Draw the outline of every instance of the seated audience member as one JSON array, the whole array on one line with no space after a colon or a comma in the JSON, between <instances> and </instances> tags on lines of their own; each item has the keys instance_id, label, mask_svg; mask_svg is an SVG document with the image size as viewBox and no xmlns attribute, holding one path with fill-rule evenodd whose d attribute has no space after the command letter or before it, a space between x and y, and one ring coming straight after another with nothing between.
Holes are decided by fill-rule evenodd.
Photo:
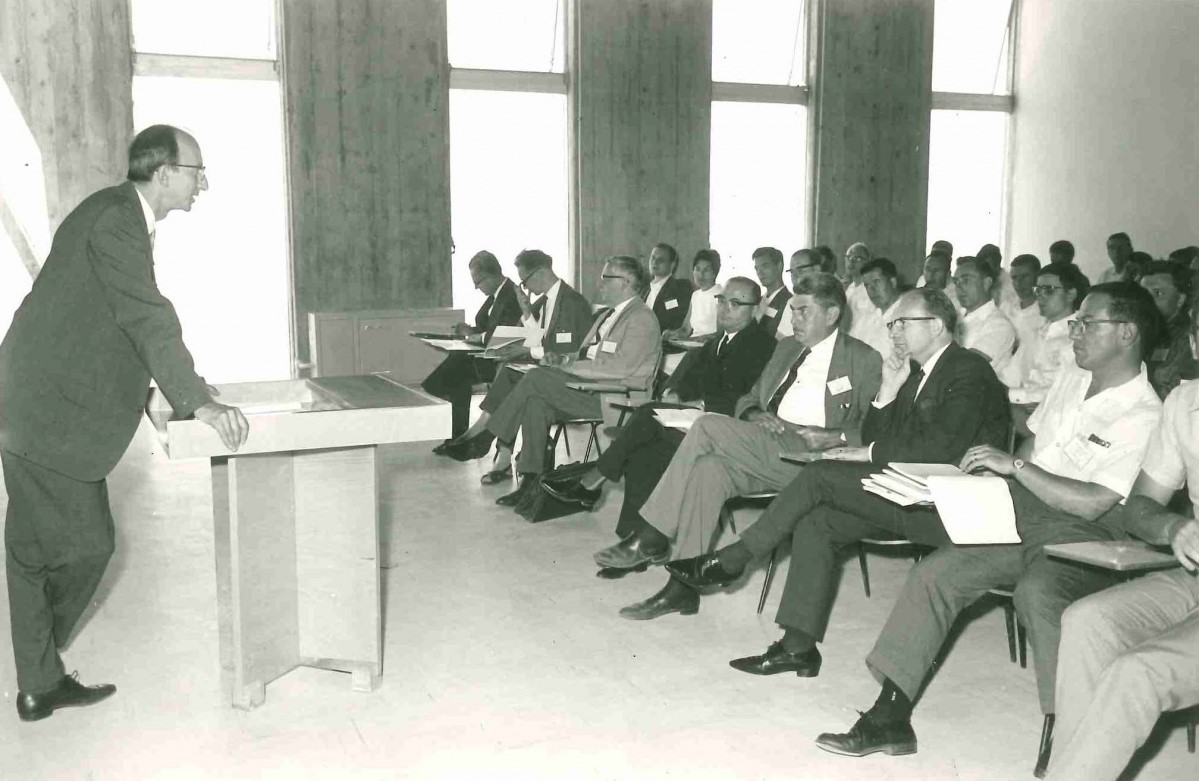
<instances>
[{"instance_id":1,"label":"seated audience member","mask_svg":"<svg viewBox=\"0 0 1199 781\"><path fill-rule=\"evenodd\" d=\"M761 296L757 283L743 277L734 277L727 282L719 298L719 337L689 351L666 385L661 404L642 405L587 473L577 480L545 486L558 499L590 509L599 499L604 481L624 479L624 497L616 532L622 542L595 555L596 563L610 569L627 570L662 561L669 546L647 527L638 512L656 485L685 435L685 431L661 425L654 411L663 407L696 406L710 413L732 415L737 400L751 389L774 352L776 341L753 317Z\"/></svg>"},{"instance_id":2,"label":"seated audience member","mask_svg":"<svg viewBox=\"0 0 1199 781\"><path fill-rule=\"evenodd\" d=\"M956 310L960 310L953 284L949 284L952 278L951 271L952 260L951 256L938 249L934 249L926 258L923 267L923 273L917 286L934 290L939 290L945 294L954 306Z\"/></svg>"},{"instance_id":3,"label":"seated audience member","mask_svg":"<svg viewBox=\"0 0 1199 781\"><path fill-rule=\"evenodd\" d=\"M550 256L539 250L523 250L516 256L515 265L521 283L515 292L522 315L521 321L526 327L539 329L544 332L539 345L529 348L517 342L501 349L499 353L506 362L534 360L538 361L557 362L560 356L577 354L594 320L590 305L584 297L553 273ZM496 410L523 375L510 367L496 370L495 379L480 406L483 414L462 436L439 447L439 453L461 461L473 460L489 452L491 439L483 436L492 413ZM483 476L483 483L489 485L509 479L510 450L501 442L494 470ZM540 297L535 303L530 303L528 293Z\"/></svg>"},{"instance_id":4,"label":"seated audience member","mask_svg":"<svg viewBox=\"0 0 1199 781\"><path fill-rule=\"evenodd\" d=\"M834 276L822 274L803 279L789 303L794 321L794 336L780 340L773 356L752 389L735 406L736 419L713 414L702 416L690 429L653 492L639 510L646 524L633 543L661 558L673 539L672 559L692 557L706 550L719 524L720 510L727 499L749 492L780 490L803 468L779 458L781 453L824 450L845 443L860 444L860 423L878 389L881 368L878 353L838 328L846 307L844 291ZM672 577L662 590L645 600L620 610L621 616L642 621L677 611L689 615L698 611L699 593Z\"/></svg>"},{"instance_id":5,"label":"seated audience member","mask_svg":"<svg viewBox=\"0 0 1199 781\"><path fill-rule=\"evenodd\" d=\"M1199 246L1187 246L1173 251L1168 255L1168 260L1192 271L1199 271Z\"/></svg>"},{"instance_id":6,"label":"seated audience member","mask_svg":"<svg viewBox=\"0 0 1199 781\"><path fill-rule=\"evenodd\" d=\"M937 240L930 246L929 256L939 253L945 257L950 265L952 264L953 250L953 245L949 242L945 240ZM915 287L927 287L927 278L924 272L917 280ZM943 286L941 289L952 298L951 291L952 285L947 289ZM946 273L946 279L948 280L950 270L947 266Z\"/></svg>"},{"instance_id":7,"label":"seated audience member","mask_svg":"<svg viewBox=\"0 0 1199 781\"><path fill-rule=\"evenodd\" d=\"M1139 251L1134 251L1129 259L1128 266L1129 277L1130 281L1139 283L1154 261L1151 255L1145 252Z\"/></svg>"},{"instance_id":8,"label":"seated audience member","mask_svg":"<svg viewBox=\"0 0 1199 781\"><path fill-rule=\"evenodd\" d=\"M830 247L826 245L820 245L814 248L821 258L821 264L820 269L822 272L837 275L837 257Z\"/></svg>"},{"instance_id":9,"label":"seated audience member","mask_svg":"<svg viewBox=\"0 0 1199 781\"><path fill-rule=\"evenodd\" d=\"M722 291L722 287L716 283L720 268L721 260L718 252L711 249L700 249L693 258L691 274L694 289L691 296L689 309L680 328L665 335L669 338L708 338L714 335L717 329L717 303L716 298Z\"/></svg>"},{"instance_id":10,"label":"seated audience member","mask_svg":"<svg viewBox=\"0 0 1199 781\"><path fill-rule=\"evenodd\" d=\"M760 247L755 249L752 256L756 274L765 292L756 315L759 322L768 333L776 334L780 322L787 314L787 302L792 294L783 281L784 260L781 251L773 247Z\"/></svg>"},{"instance_id":11,"label":"seated audience member","mask_svg":"<svg viewBox=\"0 0 1199 781\"><path fill-rule=\"evenodd\" d=\"M679 260L677 251L671 244L659 243L654 245L650 253L649 270L653 276L645 300L658 319L660 329L663 333L680 327L687 312L693 288L688 280L675 277Z\"/></svg>"},{"instance_id":12,"label":"seated audience member","mask_svg":"<svg viewBox=\"0 0 1199 781\"><path fill-rule=\"evenodd\" d=\"M885 359L891 352L891 343L887 324L894 317L894 309L900 297L898 273L893 262L886 258L879 257L865 263L861 268L861 278L872 306L871 310L860 317L856 317L850 330L850 335L870 345Z\"/></svg>"},{"instance_id":13,"label":"seated audience member","mask_svg":"<svg viewBox=\"0 0 1199 781\"><path fill-rule=\"evenodd\" d=\"M1132 241L1127 233L1119 232L1108 237L1106 244L1107 254L1112 265L1103 271L1099 279L1100 284L1117 281L1129 281L1131 273L1129 262L1134 251Z\"/></svg>"},{"instance_id":14,"label":"seated audience member","mask_svg":"<svg viewBox=\"0 0 1199 781\"><path fill-rule=\"evenodd\" d=\"M1126 530L1153 544L1170 546L1183 568L1144 577L1094 594L1071 605L1063 614L1056 691L1056 739L1048 777L1054 781L1115 781L1135 751L1145 742L1162 712L1199 705L1199 555L1199 468L1199 434L1195 412L1199 407L1199 382L1182 384L1165 400L1161 422L1151 439L1141 471L1126 507ZM1165 507L1184 484L1189 488L1192 518L1172 512Z\"/></svg>"},{"instance_id":15,"label":"seated audience member","mask_svg":"<svg viewBox=\"0 0 1199 781\"><path fill-rule=\"evenodd\" d=\"M485 343L497 326L512 326L520 324L521 312L513 283L505 277L495 256L487 251L480 251L471 258L468 268L474 287L487 296L474 318L474 325L458 324L453 330L460 335L468 334L480 343ZM431 395L450 401L452 406L451 437L433 450L440 455L447 444L464 433L469 425L471 386L477 382L489 382L494 379L495 365L493 361L475 360L470 353L449 353L442 363L422 382L422 388Z\"/></svg>"},{"instance_id":16,"label":"seated audience member","mask_svg":"<svg viewBox=\"0 0 1199 781\"><path fill-rule=\"evenodd\" d=\"M1049 250L1050 264L1054 265L1073 264L1075 253L1074 245L1070 241L1064 240L1057 240L1050 245Z\"/></svg>"},{"instance_id":17,"label":"seated audience member","mask_svg":"<svg viewBox=\"0 0 1199 781\"><path fill-rule=\"evenodd\" d=\"M869 248L862 242L856 242L847 248L844 258L847 280L845 289L849 311L849 318L843 326L850 330L856 321L861 318L868 317L875 307L870 300L861 277L861 268L873 258L872 254Z\"/></svg>"},{"instance_id":18,"label":"seated audience member","mask_svg":"<svg viewBox=\"0 0 1199 781\"><path fill-rule=\"evenodd\" d=\"M1192 277L1189 270L1167 261L1156 261L1150 265L1140 280L1141 286L1148 290L1165 321L1166 331L1161 342L1148 352L1146 361L1151 383L1161 398L1165 398L1181 381L1199 377L1199 366L1192 354L1190 343L1190 320Z\"/></svg>"},{"instance_id":19,"label":"seated audience member","mask_svg":"<svg viewBox=\"0 0 1199 781\"><path fill-rule=\"evenodd\" d=\"M1005 444L1008 430L1008 410L1004 390L986 360L952 342L956 314L946 297L938 291L918 289L903 294L894 322L892 356L884 363L882 385L862 427L862 445L827 453L836 459L809 464L772 502L753 526L741 532L739 541L712 554L666 565L675 577L692 586L725 585L739 578L752 558L767 555L790 536L793 554L776 620L785 633L761 655L731 661L733 668L759 676L791 671L806 677L816 676L822 661L816 643L823 641L838 581L838 550L865 537L899 536L930 547L949 541L935 512L917 507L902 508L861 488L861 480L889 462L958 462L969 446Z\"/></svg>"},{"instance_id":20,"label":"seated audience member","mask_svg":"<svg viewBox=\"0 0 1199 781\"><path fill-rule=\"evenodd\" d=\"M954 279L954 283L960 305L965 311L958 328L957 339L961 346L987 357L998 375L1010 359L1016 340L1015 329L994 303L991 294L996 277L995 271L989 264L971 256L965 256L958 259Z\"/></svg>"},{"instance_id":21,"label":"seated audience member","mask_svg":"<svg viewBox=\"0 0 1199 781\"><path fill-rule=\"evenodd\" d=\"M1034 338L1044 321L1040 313L1034 289L1041 266L1040 260L1034 255L1022 254L1013 259L1010 265L1009 276L1014 290L1015 298L1001 304L1000 311L1012 324L1016 331L1017 345Z\"/></svg>"},{"instance_id":22,"label":"seated audience member","mask_svg":"<svg viewBox=\"0 0 1199 781\"><path fill-rule=\"evenodd\" d=\"M991 297L997 307L1011 304L1015 298L1015 293L1010 279L1002 267L1002 254L998 247L992 244L985 244L979 250L976 257L990 266L995 273L994 282L991 291Z\"/></svg>"},{"instance_id":23,"label":"seated audience member","mask_svg":"<svg viewBox=\"0 0 1199 781\"><path fill-rule=\"evenodd\" d=\"M803 277L822 272L830 273L824 267L825 261L815 249L801 249L794 252L791 256L788 270L792 290ZM776 338L784 338L792 335L792 317L782 317L775 333Z\"/></svg>"},{"instance_id":24,"label":"seated audience member","mask_svg":"<svg viewBox=\"0 0 1199 781\"><path fill-rule=\"evenodd\" d=\"M1110 573L1050 558L1042 551L1045 544L1119 538L1122 534L1111 510L1129 494L1162 408L1141 366L1142 351L1153 339L1160 319L1146 291L1128 282L1093 287L1071 327L1077 366L1065 369L1028 423L1032 433L1014 456L992 445L969 448L960 465L963 471L988 470L1007 479L1021 543L1006 545L943 546L914 567L866 663L882 684L882 691L873 707L845 734L823 734L816 740L819 748L855 757L881 751L891 754L915 753L917 741L910 722L912 705L959 613L990 589L1015 583L1014 602L1031 644L1042 712L1053 715L1061 613L1072 601L1112 584Z\"/></svg>"},{"instance_id":25,"label":"seated audience member","mask_svg":"<svg viewBox=\"0 0 1199 781\"><path fill-rule=\"evenodd\" d=\"M1036 405L1044 399L1063 367L1074 365L1073 342L1068 329L1068 319L1076 310L1089 291L1089 281L1073 264L1052 264L1040 270L1035 290L1038 306L1044 322L1034 338L1022 342L1000 378L1008 385L1010 403L1020 405Z\"/></svg>"},{"instance_id":26,"label":"seated audience member","mask_svg":"<svg viewBox=\"0 0 1199 781\"><path fill-rule=\"evenodd\" d=\"M517 462L521 479L517 490L496 500L499 505L515 506L534 485L537 477L544 471L549 429L556 420L579 418L600 418L603 413L603 400L599 394L569 388L567 383L583 381L620 382L630 389L649 390L662 345L656 319L641 298L649 277L638 259L625 256L613 256L603 266L600 288L603 301L612 308L599 312L582 343L583 354L573 353L555 358L553 366L533 368L517 382L488 420L485 433L463 444L473 453L486 454L493 438L504 444L509 453L518 432L522 434L522 450Z\"/></svg>"},{"instance_id":27,"label":"seated audience member","mask_svg":"<svg viewBox=\"0 0 1199 781\"><path fill-rule=\"evenodd\" d=\"M953 254L953 247L952 243L946 240L935 240L931 246L930 252L942 252L947 256L952 258Z\"/></svg>"}]
</instances>

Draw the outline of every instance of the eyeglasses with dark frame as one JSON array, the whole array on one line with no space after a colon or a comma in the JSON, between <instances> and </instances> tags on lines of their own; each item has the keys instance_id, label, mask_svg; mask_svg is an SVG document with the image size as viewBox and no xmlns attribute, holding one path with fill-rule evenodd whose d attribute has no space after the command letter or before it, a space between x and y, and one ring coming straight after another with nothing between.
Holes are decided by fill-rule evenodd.
<instances>
[{"instance_id":1,"label":"eyeglasses with dark frame","mask_svg":"<svg viewBox=\"0 0 1199 781\"><path fill-rule=\"evenodd\" d=\"M627 277L617 274L601 274L601 279L607 280L610 279L618 279L628 281Z\"/></svg>"},{"instance_id":2,"label":"eyeglasses with dark frame","mask_svg":"<svg viewBox=\"0 0 1199 781\"><path fill-rule=\"evenodd\" d=\"M742 301L735 299L730 299L723 295L718 295L714 297L719 307L720 306L727 306L735 308L753 307L758 305L754 303Z\"/></svg>"},{"instance_id":3,"label":"eyeglasses with dark frame","mask_svg":"<svg viewBox=\"0 0 1199 781\"><path fill-rule=\"evenodd\" d=\"M202 165L176 163L168 165L178 168L188 168L195 169L200 176L206 176L206 167Z\"/></svg>"},{"instance_id":4,"label":"eyeglasses with dark frame","mask_svg":"<svg viewBox=\"0 0 1199 781\"><path fill-rule=\"evenodd\" d=\"M528 289L528 281L542 269L539 268L532 271L524 277L519 277L519 285L521 288Z\"/></svg>"},{"instance_id":5,"label":"eyeglasses with dark frame","mask_svg":"<svg viewBox=\"0 0 1199 781\"><path fill-rule=\"evenodd\" d=\"M1065 290L1065 286L1041 285L1037 285L1033 287L1034 294L1047 296L1052 295L1057 291L1061 291Z\"/></svg>"},{"instance_id":6,"label":"eyeglasses with dark frame","mask_svg":"<svg viewBox=\"0 0 1199 781\"><path fill-rule=\"evenodd\" d=\"M786 270L790 273L802 272L811 269L819 269L821 264L819 263L808 263L810 264L805 264L793 266Z\"/></svg>"},{"instance_id":7,"label":"eyeglasses with dark frame","mask_svg":"<svg viewBox=\"0 0 1199 781\"><path fill-rule=\"evenodd\" d=\"M1115 319L1102 319L1080 318L1067 320L1068 329L1070 334L1080 333L1084 334L1090 331L1092 326L1105 323L1110 324L1128 323L1131 321Z\"/></svg>"},{"instance_id":8,"label":"eyeglasses with dark frame","mask_svg":"<svg viewBox=\"0 0 1199 781\"><path fill-rule=\"evenodd\" d=\"M913 316L911 317L898 317L886 323L886 325L888 332L892 332L897 325L901 325L905 327L908 322L923 321L929 321L939 319L932 316Z\"/></svg>"}]
</instances>

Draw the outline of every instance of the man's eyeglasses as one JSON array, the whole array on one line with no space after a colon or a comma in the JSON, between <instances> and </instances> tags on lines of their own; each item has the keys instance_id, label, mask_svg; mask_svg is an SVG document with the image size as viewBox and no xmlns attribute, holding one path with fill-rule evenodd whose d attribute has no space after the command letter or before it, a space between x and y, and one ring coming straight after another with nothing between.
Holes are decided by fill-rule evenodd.
<instances>
[{"instance_id":1,"label":"man's eyeglasses","mask_svg":"<svg viewBox=\"0 0 1199 781\"><path fill-rule=\"evenodd\" d=\"M811 269L820 269L820 263L811 263L809 264L796 265L788 269L788 273L801 273Z\"/></svg>"},{"instance_id":2,"label":"man's eyeglasses","mask_svg":"<svg viewBox=\"0 0 1199 781\"><path fill-rule=\"evenodd\" d=\"M1131 322L1126 320L1081 318L1082 319L1071 319L1066 322L1071 335L1078 334L1084 334L1093 330L1093 326L1106 323L1111 324L1126 323Z\"/></svg>"},{"instance_id":3,"label":"man's eyeglasses","mask_svg":"<svg viewBox=\"0 0 1199 781\"><path fill-rule=\"evenodd\" d=\"M198 176L206 178L206 166L200 165L174 163L172 167L181 168L190 168L196 170Z\"/></svg>"},{"instance_id":4,"label":"man's eyeglasses","mask_svg":"<svg viewBox=\"0 0 1199 781\"><path fill-rule=\"evenodd\" d=\"M533 276L537 274L540 269L535 269L525 276L523 277L519 277L519 284L521 288L528 289L528 282Z\"/></svg>"},{"instance_id":5,"label":"man's eyeglasses","mask_svg":"<svg viewBox=\"0 0 1199 781\"><path fill-rule=\"evenodd\" d=\"M718 295L714 297L719 307L720 306L726 306L736 308L753 307L757 304L728 298L723 295Z\"/></svg>"},{"instance_id":6,"label":"man's eyeglasses","mask_svg":"<svg viewBox=\"0 0 1199 781\"><path fill-rule=\"evenodd\" d=\"M622 275L614 274L601 274L601 279L607 280L610 279L614 279L627 280L627 278Z\"/></svg>"},{"instance_id":7,"label":"man's eyeglasses","mask_svg":"<svg viewBox=\"0 0 1199 781\"><path fill-rule=\"evenodd\" d=\"M1035 294L1038 295L1048 296L1053 295L1056 291L1060 291L1066 289L1062 286L1044 285L1036 285L1033 289Z\"/></svg>"},{"instance_id":8,"label":"man's eyeglasses","mask_svg":"<svg viewBox=\"0 0 1199 781\"><path fill-rule=\"evenodd\" d=\"M908 322L937 320L937 318L930 316L920 316L918 317L899 317L889 321L886 325L888 332L892 331L898 326L903 326L905 327Z\"/></svg>"}]
</instances>

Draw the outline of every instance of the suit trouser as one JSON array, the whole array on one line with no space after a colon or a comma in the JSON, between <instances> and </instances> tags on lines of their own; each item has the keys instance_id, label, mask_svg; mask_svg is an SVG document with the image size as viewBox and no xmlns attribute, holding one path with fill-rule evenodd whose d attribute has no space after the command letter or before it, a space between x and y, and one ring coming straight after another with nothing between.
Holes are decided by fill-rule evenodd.
<instances>
[{"instance_id":1,"label":"suit trouser","mask_svg":"<svg viewBox=\"0 0 1199 781\"><path fill-rule=\"evenodd\" d=\"M65 674L57 649L64 646L98 586L114 548L115 533L105 481L82 482L1 450L0 454L9 501L5 529L6 567L13 649L20 691L37 693L54 687Z\"/></svg>"},{"instance_id":2,"label":"suit trouser","mask_svg":"<svg viewBox=\"0 0 1199 781\"><path fill-rule=\"evenodd\" d=\"M480 405L481 410L493 415L513 389L524 379L525 373L513 369L504 364L500 364L494 371L494 378L488 391Z\"/></svg>"},{"instance_id":3,"label":"suit trouser","mask_svg":"<svg viewBox=\"0 0 1199 781\"><path fill-rule=\"evenodd\" d=\"M648 525L640 514L641 507L657 485L685 436L684 432L661 425L653 410L662 407L675 408L679 405L663 404L647 404L639 407L595 464L600 474L611 480L623 480L624 497L616 531L619 537L624 538Z\"/></svg>"},{"instance_id":4,"label":"suit trouser","mask_svg":"<svg viewBox=\"0 0 1199 781\"><path fill-rule=\"evenodd\" d=\"M1015 586L1013 599L1018 616L1027 632L1032 650L1042 713L1053 713L1062 612L1074 601L1117 582L1112 573L1049 558L1042 549L1047 542L1111 539L1114 535L1098 521L1085 521L1049 506L1015 483L1010 490L1023 545L945 546L914 567L867 661L869 668L890 679L914 700L958 614L991 588Z\"/></svg>"},{"instance_id":5,"label":"suit trouser","mask_svg":"<svg viewBox=\"0 0 1199 781\"><path fill-rule=\"evenodd\" d=\"M807 444L796 434L772 434L756 424L709 413L699 418L688 432L656 487L641 508L642 518L674 541L672 559L691 558L707 551L716 532L721 508L728 499L743 493L780 490L801 472L801 466L779 459L780 452L807 450Z\"/></svg>"},{"instance_id":6,"label":"suit trouser","mask_svg":"<svg viewBox=\"0 0 1199 781\"><path fill-rule=\"evenodd\" d=\"M1137 748L1145 742L1162 712L1199 705L1199 577L1182 569L1148 576L1098 593L1074 604L1063 614L1060 656L1064 662L1058 673L1055 749L1048 776L1055 780L1102 781L1118 777Z\"/></svg>"},{"instance_id":7,"label":"suit trouser","mask_svg":"<svg viewBox=\"0 0 1199 781\"><path fill-rule=\"evenodd\" d=\"M470 354L460 353L450 353L443 361L422 383L422 388L431 395L450 401L452 408L452 420L451 437L456 438L466 431L469 425L470 400L472 387L475 382L489 382L494 378L495 370L494 361L476 361Z\"/></svg>"},{"instance_id":8,"label":"suit trouser","mask_svg":"<svg viewBox=\"0 0 1199 781\"><path fill-rule=\"evenodd\" d=\"M755 524L741 534L742 542L757 556L767 554L790 536L792 543L792 557L776 620L781 626L803 630L819 641L824 638L836 591L839 570L838 551L844 546L866 538L905 537L913 542L936 547L949 541L937 514L924 508L901 508L862 489L860 479L879 470L875 465L831 462L817 462L808 466L779 495L763 513Z\"/></svg>"},{"instance_id":9,"label":"suit trouser","mask_svg":"<svg viewBox=\"0 0 1199 781\"><path fill-rule=\"evenodd\" d=\"M506 396L489 419L487 427L502 443L513 444L518 431L522 433L523 443L518 462L518 471L523 474L541 474L544 470L550 425L557 420L568 420L574 418L600 418L602 410L598 395L568 388L566 382L576 382L580 379L555 368L539 367L529 371ZM502 375L514 373L506 370Z\"/></svg>"}]
</instances>

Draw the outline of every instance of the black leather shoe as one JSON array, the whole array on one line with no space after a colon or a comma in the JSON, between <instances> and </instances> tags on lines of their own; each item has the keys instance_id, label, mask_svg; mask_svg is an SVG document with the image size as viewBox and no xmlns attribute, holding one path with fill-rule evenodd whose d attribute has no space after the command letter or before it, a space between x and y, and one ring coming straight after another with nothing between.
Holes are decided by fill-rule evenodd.
<instances>
[{"instance_id":1,"label":"black leather shoe","mask_svg":"<svg viewBox=\"0 0 1199 781\"><path fill-rule=\"evenodd\" d=\"M497 505L509 507L513 507L517 505L536 482L537 479L535 475L522 475L518 486L516 490L508 494L498 497L495 501Z\"/></svg>"},{"instance_id":2,"label":"black leather shoe","mask_svg":"<svg viewBox=\"0 0 1199 781\"><path fill-rule=\"evenodd\" d=\"M675 612L685 615L692 615L698 612L700 598L697 592L672 579L663 589L646 600L623 608L619 612L619 616L632 620L650 620Z\"/></svg>"},{"instance_id":3,"label":"black leather shoe","mask_svg":"<svg viewBox=\"0 0 1199 781\"><path fill-rule=\"evenodd\" d=\"M725 586L738 580L744 571L731 574L723 569L716 554L706 554L697 557L674 561L666 564L666 568L672 575L693 588L698 588L712 586Z\"/></svg>"},{"instance_id":4,"label":"black leather shoe","mask_svg":"<svg viewBox=\"0 0 1199 781\"><path fill-rule=\"evenodd\" d=\"M596 553L593 557L597 565L604 568L630 570L663 563L669 558L669 545L653 548L649 547L638 534L633 533L619 542Z\"/></svg>"},{"instance_id":5,"label":"black leather shoe","mask_svg":"<svg viewBox=\"0 0 1199 781\"><path fill-rule=\"evenodd\" d=\"M35 721L49 717L56 709L70 707L81 707L98 703L115 693L116 687L110 684L91 686L84 686L78 682L78 672L68 676L64 676L56 687L48 691L34 694L19 692L16 701L17 712L21 721Z\"/></svg>"},{"instance_id":6,"label":"black leather shoe","mask_svg":"<svg viewBox=\"0 0 1199 781\"><path fill-rule=\"evenodd\" d=\"M481 484L488 486L495 485L502 482L507 482L512 479L511 470L507 468L490 471L481 476Z\"/></svg>"},{"instance_id":7,"label":"black leather shoe","mask_svg":"<svg viewBox=\"0 0 1199 781\"><path fill-rule=\"evenodd\" d=\"M822 658L816 646L799 653L787 652L781 641L777 641L768 647L767 651L761 655L735 659L729 662L730 666L740 671L756 675L771 675L787 672L794 672L800 677L817 677L822 663Z\"/></svg>"},{"instance_id":8,"label":"black leather shoe","mask_svg":"<svg viewBox=\"0 0 1199 781\"><path fill-rule=\"evenodd\" d=\"M818 747L829 752L848 756L861 757L880 751L893 756L912 754L917 752L917 740L910 723L906 721L897 723L878 724L870 713L863 713L848 733L841 734L829 733L822 734L815 740Z\"/></svg>"},{"instance_id":9,"label":"black leather shoe","mask_svg":"<svg viewBox=\"0 0 1199 781\"><path fill-rule=\"evenodd\" d=\"M457 440L453 438L444 440L433 448L432 451L435 455L444 456L448 456L452 447L457 444Z\"/></svg>"},{"instance_id":10,"label":"black leather shoe","mask_svg":"<svg viewBox=\"0 0 1199 781\"><path fill-rule=\"evenodd\" d=\"M602 488L587 489L578 481L564 485L551 483L542 483L546 493L564 503L576 505L588 510L593 509L602 495Z\"/></svg>"},{"instance_id":11,"label":"black leather shoe","mask_svg":"<svg viewBox=\"0 0 1199 781\"><path fill-rule=\"evenodd\" d=\"M445 455L462 462L478 459L486 455L490 452L494 437L490 434L481 434L466 440L451 444L446 447Z\"/></svg>"}]
</instances>

